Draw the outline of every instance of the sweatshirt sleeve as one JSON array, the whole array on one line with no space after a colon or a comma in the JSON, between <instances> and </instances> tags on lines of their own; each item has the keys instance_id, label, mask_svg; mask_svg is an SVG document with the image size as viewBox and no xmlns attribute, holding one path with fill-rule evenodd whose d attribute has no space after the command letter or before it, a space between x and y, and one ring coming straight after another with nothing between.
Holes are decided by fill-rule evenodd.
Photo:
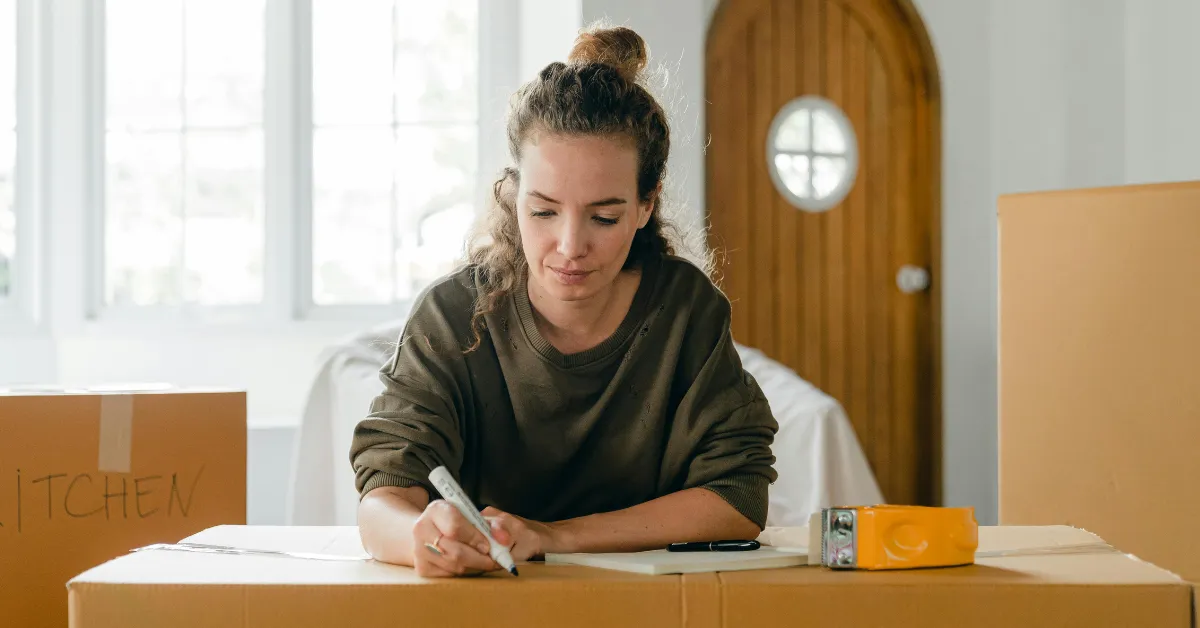
<instances>
[{"instance_id":1,"label":"sweatshirt sleeve","mask_svg":"<svg viewBox=\"0 0 1200 628\"><path fill-rule=\"evenodd\" d=\"M700 487L714 492L762 529L766 524L769 486L776 478L772 445L778 426L766 399L756 381L743 367L730 331L730 307L723 295L718 295L700 316L693 316L695 330L687 335L682 363L683 371L696 374L688 383L673 422L673 441L691 446L685 468L684 488Z\"/></svg>"},{"instance_id":2,"label":"sweatshirt sleeve","mask_svg":"<svg viewBox=\"0 0 1200 628\"><path fill-rule=\"evenodd\" d=\"M383 389L372 401L366 417L356 427L352 438L350 458L355 474L355 485L361 496L380 486L423 486L432 497L437 494L428 479L429 473L438 466L445 466L457 475L463 459L462 417L468 402L466 386L460 383L468 381L462 349L465 345L456 335L451 317L464 317L463 304L443 287L435 286L417 300L392 359L379 371Z\"/></svg>"}]
</instances>

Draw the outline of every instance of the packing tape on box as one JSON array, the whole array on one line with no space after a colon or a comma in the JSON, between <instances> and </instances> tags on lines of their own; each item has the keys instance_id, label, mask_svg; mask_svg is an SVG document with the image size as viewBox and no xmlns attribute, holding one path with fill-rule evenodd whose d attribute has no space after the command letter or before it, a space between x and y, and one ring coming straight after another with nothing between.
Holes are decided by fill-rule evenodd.
<instances>
[{"instance_id":1,"label":"packing tape on box","mask_svg":"<svg viewBox=\"0 0 1200 628\"><path fill-rule=\"evenodd\" d=\"M131 459L133 404L133 396L128 394L101 394L100 401L99 461L98 467L101 472L127 473L130 471Z\"/></svg>"}]
</instances>

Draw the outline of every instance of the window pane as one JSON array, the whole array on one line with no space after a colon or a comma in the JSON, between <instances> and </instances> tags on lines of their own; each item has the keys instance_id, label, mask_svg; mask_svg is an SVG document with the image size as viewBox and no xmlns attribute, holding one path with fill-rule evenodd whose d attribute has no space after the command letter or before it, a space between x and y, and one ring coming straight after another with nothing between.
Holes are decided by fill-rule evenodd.
<instances>
[{"instance_id":1,"label":"window pane","mask_svg":"<svg viewBox=\"0 0 1200 628\"><path fill-rule=\"evenodd\" d=\"M400 127L397 136L397 146L401 147L396 166L397 249L395 255L398 298L411 298L427 285L450 270L462 256L463 242L475 214L473 206L475 188L476 150L473 126L438 127Z\"/></svg>"},{"instance_id":2,"label":"window pane","mask_svg":"<svg viewBox=\"0 0 1200 628\"><path fill-rule=\"evenodd\" d=\"M809 126L811 111L807 109L800 109L790 114L786 120L780 125L774 141L775 150L795 152L808 152L810 144L810 131Z\"/></svg>"},{"instance_id":3,"label":"window pane","mask_svg":"<svg viewBox=\"0 0 1200 628\"><path fill-rule=\"evenodd\" d=\"M225 133L192 132L185 138L186 192L184 199L184 280L183 295L186 301L207 305L245 304L260 301L263 295L264 222L262 137L260 131Z\"/></svg>"},{"instance_id":4,"label":"window pane","mask_svg":"<svg viewBox=\"0 0 1200 628\"><path fill-rule=\"evenodd\" d=\"M813 187L818 199L827 197L835 191L845 178L847 164L845 159L840 157L827 157L817 156L812 159L813 173Z\"/></svg>"},{"instance_id":5,"label":"window pane","mask_svg":"<svg viewBox=\"0 0 1200 628\"><path fill-rule=\"evenodd\" d=\"M314 0L312 5L313 69L313 113L315 124L388 124L392 122L392 23L393 2L389 0ZM408 3L404 5L433 3Z\"/></svg>"},{"instance_id":6,"label":"window pane","mask_svg":"<svg viewBox=\"0 0 1200 628\"><path fill-rule=\"evenodd\" d=\"M810 184L809 155L794 155L782 153L775 156L775 165L778 175L790 192L799 198L804 199L809 198L811 194Z\"/></svg>"},{"instance_id":7,"label":"window pane","mask_svg":"<svg viewBox=\"0 0 1200 628\"><path fill-rule=\"evenodd\" d=\"M261 122L264 80L264 47L263 0L200 0L186 3L185 14L187 123L189 127L206 126L233 126L256 125Z\"/></svg>"},{"instance_id":8,"label":"window pane","mask_svg":"<svg viewBox=\"0 0 1200 628\"><path fill-rule=\"evenodd\" d=\"M814 150L821 153L842 154L846 153L846 136L838 120L833 117L829 112L818 109L813 112L813 138Z\"/></svg>"},{"instance_id":9,"label":"window pane","mask_svg":"<svg viewBox=\"0 0 1200 628\"><path fill-rule=\"evenodd\" d=\"M14 131L0 130L0 301L4 300L11 292L13 279L12 275L13 261L16 249L16 218L13 206L14 196L14 168L16 140Z\"/></svg>"},{"instance_id":10,"label":"window pane","mask_svg":"<svg viewBox=\"0 0 1200 628\"><path fill-rule=\"evenodd\" d=\"M379 1L348 3L313 0L314 73L314 122L313 295L315 304L385 303L410 298L438 277L449 271L461 256L464 238L475 216L478 55L477 0L450 0L438 2ZM330 128L356 124L357 130Z\"/></svg>"},{"instance_id":11,"label":"window pane","mask_svg":"<svg viewBox=\"0 0 1200 628\"><path fill-rule=\"evenodd\" d=\"M471 122L476 118L478 73L477 66L477 0L440 0L435 2L400 2L396 14L395 83L397 120L404 122L419 122L436 120Z\"/></svg>"},{"instance_id":12,"label":"window pane","mask_svg":"<svg viewBox=\"0 0 1200 628\"><path fill-rule=\"evenodd\" d=\"M105 293L108 304L154 305L180 303L182 285L179 274L181 268L182 240L180 137L173 133L144 134L110 133L107 138L107 163L105 229Z\"/></svg>"},{"instance_id":13,"label":"window pane","mask_svg":"<svg viewBox=\"0 0 1200 628\"><path fill-rule=\"evenodd\" d=\"M111 305L227 305L260 302L263 296L264 225L263 214L263 137L261 129L264 85L265 0L108 0L107 7L108 181L105 215L105 300Z\"/></svg>"},{"instance_id":14,"label":"window pane","mask_svg":"<svg viewBox=\"0 0 1200 628\"><path fill-rule=\"evenodd\" d=\"M106 0L106 73L107 119L109 128L149 129L154 128L179 128L183 121L181 108L183 51L181 43L183 31L183 17L181 0Z\"/></svg>"},{"instance_id":15,"label":"window pane","mask_svg":"<svg viewBox=\"0 0 1200 628\"><path fill-rule=\"evenodd\" d=\"M388 126L371 129L319 129L314 132L314 148L313 251L313 299L316 304L385 303L391 301L392 203L393 136Z\"/></svg>"}]
</instances>

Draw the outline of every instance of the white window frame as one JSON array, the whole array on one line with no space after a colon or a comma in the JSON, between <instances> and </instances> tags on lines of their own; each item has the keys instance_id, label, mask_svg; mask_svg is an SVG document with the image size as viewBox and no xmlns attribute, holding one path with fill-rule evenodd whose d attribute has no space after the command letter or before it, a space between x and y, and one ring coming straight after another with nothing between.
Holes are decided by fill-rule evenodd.
<instances>
[{"instance_id":1,"label":"white window frame","mask_svg":"<svg viewBox=\"0 0 1200 628\"><path fill-rule=\"evenodd\" d=\"M16 0L16 145L13 207L16 218L16 235L17 247L11 269L13 281L9 297L0 307L0 327L3 331L24 334L37 330L41 323L40 257L44 249L40 242L41 205L43 196L40 181L43 170L44 122L41 113L46 100L39 67L47 57L44 48L48 39L45 35L47 26L45 3L34 0Z\"/></svg>"},{"instance_id":2,"label":"white window frame","mask_svg":"<svg viewBox=\"0 0 1200 628\"><path fill-rule=\"evenodd\" d=\"M87 171L89 206L85 237L87 245L86 317L91 327L168 328L194 328L197 324L278 329L280 324L286 327L355 328L365 322L379 322L405 315L412 303L317 306L312 300L312 67L311 0L266 0L263 129L265 230L262 304L249 306L110 306L104 304L104 207L106 114L104 92L104 1L89 2L87 55L88 153ZM479 78L477 192L479 211L484 211L490 198L492 179L507 159L503 128L503 104L517 84L519 0L479 0Z\"/></svg>"}]
</instances>

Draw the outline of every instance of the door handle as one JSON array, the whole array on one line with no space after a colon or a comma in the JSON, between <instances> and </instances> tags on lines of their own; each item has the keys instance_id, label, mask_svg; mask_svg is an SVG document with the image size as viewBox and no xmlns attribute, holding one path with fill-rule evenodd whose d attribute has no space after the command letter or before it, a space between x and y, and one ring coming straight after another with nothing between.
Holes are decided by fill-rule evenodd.
<instances>
[{"instance_id":1,"label":"door handle","mask_svg":"<svg viewBox=\"0 0 1200 628\"><path fill-rule=\"evenodd\" d=\"M899 269L896 275L896 284L900 291L905 294L913 294L927 289L930 284L930 275L928 271L921 267L906 264Z\"/></svg>"}]
</instances>

